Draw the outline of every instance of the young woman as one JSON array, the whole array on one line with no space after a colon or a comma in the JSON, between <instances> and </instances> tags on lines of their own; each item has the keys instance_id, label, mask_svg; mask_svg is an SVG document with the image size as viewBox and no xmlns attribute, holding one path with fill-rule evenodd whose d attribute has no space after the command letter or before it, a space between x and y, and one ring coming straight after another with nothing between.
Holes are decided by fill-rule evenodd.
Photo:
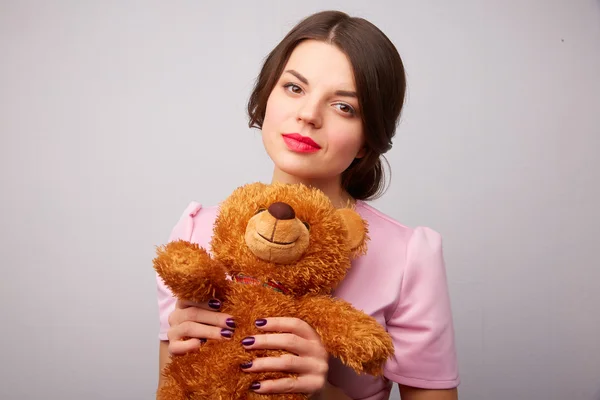
<instances>
[{"instance_id":1,"label":"young woman","mask_svg":"<svg viewBox=\"0 0 600 400\"><path fill-rule=\"evenodd\" d=\"M261 129L264 146L274 165L273 181L292 183L300 182L319 188L339 207L351 205L369 222L370 238L368 253L355 261L347 276L334 294L376 318L394 336L395 356L385 365L385 378L358 376L326 353L316 332L304 321L292 318L269 318L261 330L285 332L280 334L258 335L239 344L249 349L269 348L285 349L294 354L287 357L255 359L250 365L239 366L246 371L296 371L299 378L256 382L249 389L261 393L301 392L326 397L333 392L357 399L387 399L394 381L398 383L403 400L440 400L457 398L458 376L451 311L439 233L424 227L408 228L376 210L364 201L381 194L383 186L382 155L391 148L391 142L403 104L406 84L403 63L394 46L382 32L369 22L340 12L329 11L315 14L305 19L292 29L266 60L249 101L250 126ZM183 299L175 299L161 281L157 278L160 315L160 369L168 362L171 354L180 354L196 349L205 339L229 341L236 326L231 316L219 312L220 301L215 299L205 304L195 304ZM212 225L218 209L192 202L173 229L170 240L186 239L208 247L211 236Z\"/></svg>"}]
</instances>

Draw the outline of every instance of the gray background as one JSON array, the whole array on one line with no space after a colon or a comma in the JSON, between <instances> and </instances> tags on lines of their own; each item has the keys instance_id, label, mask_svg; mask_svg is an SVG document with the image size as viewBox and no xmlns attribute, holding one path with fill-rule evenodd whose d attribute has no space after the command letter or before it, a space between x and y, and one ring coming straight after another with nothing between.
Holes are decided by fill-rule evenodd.
<instances>
[{"instance_id":1,"label":"gray background","mask_svg":"<svg viewBox=\"0 0 600 400\"><path fill-rule=\"evenodd\" d=\"M462 378L460 399L600 399L600 267L596 253L600 236L600 4L597 0L431 1L375 2L368 6L362 1L245 2L155 1L0 1L0 83L1 181L0 226L1 284L0 399L152 399L157 381L158 326L154 276L151 265L155 245L162 243L190 200L213 205L241 183L270 179L271 167L257 132L246 128L245 103L263 57L302 16L326 8L336 8L368 18L389 35L405 59L410 93L394 149L387 155L393 170L390 191L373 205L408 225L428 225L443 233Z\"/></svg>"}]
</instances>

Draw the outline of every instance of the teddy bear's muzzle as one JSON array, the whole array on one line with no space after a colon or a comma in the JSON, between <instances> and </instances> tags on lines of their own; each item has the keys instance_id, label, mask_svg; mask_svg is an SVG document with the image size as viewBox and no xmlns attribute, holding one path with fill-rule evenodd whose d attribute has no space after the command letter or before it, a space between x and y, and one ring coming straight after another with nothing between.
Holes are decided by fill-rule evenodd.
<instances>
[{"instance_id":1,"label":"teddy bear's muzzle","mask_svg":"<svg viewBox=\"0 0 600 400\"><path fill-rule=\"evenodd\" d=\"M287 264L292 263L300 259L308 247L309 241L309 233L307 228L300 220L296 218L293 208L285 203L279 202L273 204L266 210L257 214L251 218L247 226L245 237L246 244L256 256L265 261L283 264Z\"/></svg>"}]
</instances>

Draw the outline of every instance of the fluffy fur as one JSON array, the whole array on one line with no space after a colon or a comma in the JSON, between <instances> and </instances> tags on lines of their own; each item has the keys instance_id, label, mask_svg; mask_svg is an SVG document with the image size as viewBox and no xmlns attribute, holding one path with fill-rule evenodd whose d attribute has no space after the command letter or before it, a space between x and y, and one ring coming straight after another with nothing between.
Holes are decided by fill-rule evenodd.
<instances>
[{"instance_id":1,"label":"fluffy fur","mask_svg":"<svg viewBox=\"0 0 600 400\"><path fill-rule=\"evenodd\" d=\"M242 371L239 365L258 357L282 355L284 351L264 350L245 350L240 342L243 337L264 333L253 325L256 319L272 317L296 317L308 322L319 335L328 353L360 373L380 375L385 361L393 352L393 344L385 329L372 318L344 301L330 297L331 292L342 280L351 264L351 259L365 252L368 239L366 222L351 208L337 210L321 191L301 185L266 184L256 183L237 188L221 205L215 222L210 254L198 245L184 241L176 241L159 247L153 266L176 297L202 302L216 297L223 302L222 311L232 315L237 323L232 340L207 341L196 351L180 356L174 356L163 372L165 383L158 394L158 399L256 399L266 397L273 399L307 399L305 394L260 395L249 389L253 382L295 375L288 373L251 373ZM236 277L239 273L252 278L246 284L226 279L226 275ZM276 290L267 283L272 282L284 290Z\"/></svg>"}]
</instances>

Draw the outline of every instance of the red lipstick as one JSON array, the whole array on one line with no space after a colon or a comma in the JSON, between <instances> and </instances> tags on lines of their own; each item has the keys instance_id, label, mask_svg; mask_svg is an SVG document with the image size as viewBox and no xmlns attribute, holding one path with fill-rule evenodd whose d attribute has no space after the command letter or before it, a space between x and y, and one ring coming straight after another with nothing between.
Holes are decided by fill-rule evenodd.
<instances>
[{"instance_id":1,"label":"red lipstick","mask_svg":"<svg viewBox=\"0 0 600 400\"><path fill-rule=\"evenodd\" d=\"M289 134L283 134L284 141L289 149L296 152L309 153L318 151L321 147L314 141L310 137L303 136L297 133L293 133Z\"/></svg>"}]
</instances>

